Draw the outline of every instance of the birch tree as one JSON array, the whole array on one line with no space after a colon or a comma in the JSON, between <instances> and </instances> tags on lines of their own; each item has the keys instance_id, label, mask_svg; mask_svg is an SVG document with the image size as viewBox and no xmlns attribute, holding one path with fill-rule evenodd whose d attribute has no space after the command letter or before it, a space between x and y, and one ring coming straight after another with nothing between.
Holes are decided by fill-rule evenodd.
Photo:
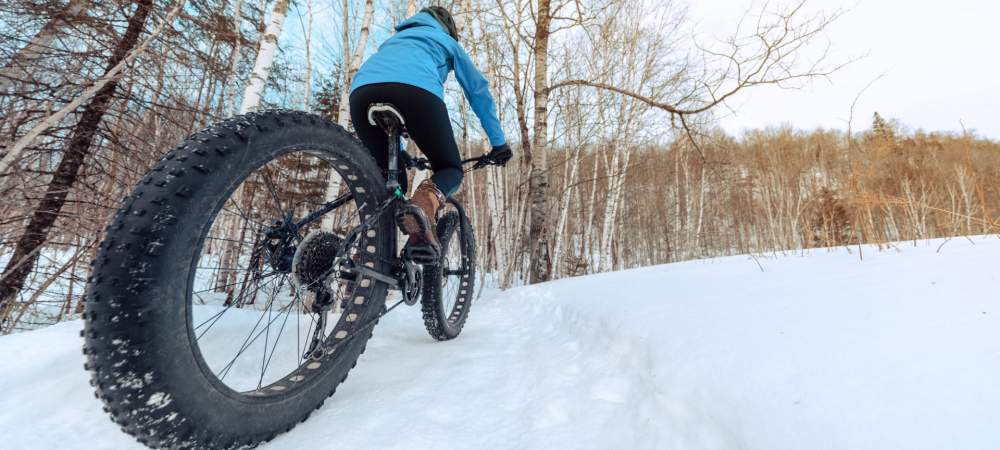
<instances>
[{"instance_id":1,"label":"birch tree","mask_svg":"<svg viewBox=\"0 0 1000 450\"><path fill-rule=\"evenodd\" d=\"M260 45L250 77L244 92L242 102L239 109L239 114L244 114L259 107L265 86L268 77L277 51L279 38L289 10L289 0L276 0L271 12L271 18L260 41Z\"/></svg>"},{"instance_id":2,"label":"birch tree","mask_svg":"<svg viewBox=\"0 0 1000 450\"><path fill-rule=\"evenodd\" d=\"M228 64L227 74L231 79L237 72L237 65L239 62L241 49L242 37L241 25L242 21L243 0L236 0L234 7L233 26L233 42ZM229 100L234 98L236 94L237 83L229 83L223 88L222 97L220 100L220 110L229 110ZM233 114L238 114L240 105L233 100L231 110Z\"/></svg>"},{"instance_id":3,"label":"birch tree","mask_svg":"<svg viewBox=\"0 0 1000 450\"><path fill-rule=\"evenodd\" d=\"M260 106L265 85L270 73L278 47L278 43L289 8L289 0L277 0L272 9L270 18L260 39L259 47L251 74L244 91L238 114L247 114ZM245 218L229 212L221 218L223 231L229 240L225 246L220 260L220 267L235 267L246 228ZM216 280L216 290L226 292L231 298L233 281L237 274L233 271L222 271ZM244 185L240 185L229 200L237 211L250 210ZM237 30L239 26L239 11L237 8L236 16Z\"/></svg>"},{"instance_id":4,"label":"birch tree","mask_svg":"<svg viewBox=\"0 0 1000 450\"><path fill-rule=\"evenodd\" d=\"M548 144L548 103L549 99L548 78L548 57L551 17L550 0L538 0L536 16L534 40L534 125L528 191L529 189L530 215L529 224L530 262L529 283L536 283L549 280L551 271L551 263L549 253L549 246L545 223L548 212L547 192L548 184L548 176L546 160L546 148Z\"/></svg>"},{"instance_id":5,"label":"birch tree","mask_svg":"<svg viewBox=\"0 0 1000 450\"><path fill-rule=\"evenodd\" d=\"M313 19L312 0L306 0L307 15L305 29L305 70L304 83L303 110L309 112L311 108L310 105L311 100L312 76L312 56L311 52L312 46L312 37Z\"/></svg>"},{"instance_id":6,"label":"birch tree","mask_svg":"<svg viewBox=\"0 0 1000 450\"><path fill-rule=\"evenodd\" d=\"M344 61L345 67L345 77L337 120L338 124L346 128L350 120L349 100L350 86L354 76L360 67L365 51L366 47L373 15L374 7L373 0L365 0L364 13L361 24L358 40L354 49L353 55L349 61ZM346 42L341 45L347 45Z\"/></svg>"},{"instance_id":7,"label":"birch tree","mask_svg":"<svg viewBox=\"0 0 1000 450\"><path fill-rule=\"evenodd\" d=\"M373 16L374 7L373 0L366 0L364 12L359 33L359 37L352 58L343 60L344 68L344 77L337 119L337 123L342 127L347 128L350 121L349 99L351 82L360 65L363 58ZM334 200L341 190L341 180L337 172L331 170L326 193L327 200ZM346 22L348 2L345 0L343 4L345 23L343 47L345 58L348 53L348 47ZM321 222L321 226L325 229L332 227L334 218L328 213Z\"/></svg>"}]
</instances>

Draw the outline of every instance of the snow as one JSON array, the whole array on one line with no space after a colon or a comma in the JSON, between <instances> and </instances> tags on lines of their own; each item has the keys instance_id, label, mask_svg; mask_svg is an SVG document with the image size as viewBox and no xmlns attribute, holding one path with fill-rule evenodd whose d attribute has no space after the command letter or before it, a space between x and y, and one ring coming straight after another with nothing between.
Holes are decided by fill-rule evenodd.
<instances>
[{"instance_id":1,"label":"snow","mask_svg":"<svg viewBox=\"0 0 1000 450\"><path fill-rule=\"evenodd\" d=\"M336 395L305 423L267 445L267 449L324 448L437 449L441 448L838 449L1000 449L1000 297L999 241L995 236L901 243L881 253L871 247L814 251L773 257L732 257L674 264L565 280L485 294L475 307L464 332L457 340L439 343L427 338L417 308L396 310L379 324L366 354ZM80 322L72 322L0 338L0 384L8 389L0 398L0 428L5 448L127 449L140 447L108 421L86 380L78 333Z\"/></svg>"}]
</instances>

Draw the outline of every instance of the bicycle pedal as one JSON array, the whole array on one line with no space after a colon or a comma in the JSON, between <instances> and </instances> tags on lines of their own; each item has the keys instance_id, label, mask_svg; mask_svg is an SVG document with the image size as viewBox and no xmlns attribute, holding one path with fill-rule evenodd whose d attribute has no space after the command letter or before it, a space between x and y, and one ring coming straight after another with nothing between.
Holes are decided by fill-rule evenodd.
<instances>
[{"instance_id":1,"label":"bicycle pedal","mask_svg":"<svg viewBox=\"0 0 1000 450\"><path fill-rule=\"evenodd\" d=\"M437 264L440 259L440 252L430 245L409 245L404 248L404 258L420 265L430 265Z\"/></svg>"}]
</instances>

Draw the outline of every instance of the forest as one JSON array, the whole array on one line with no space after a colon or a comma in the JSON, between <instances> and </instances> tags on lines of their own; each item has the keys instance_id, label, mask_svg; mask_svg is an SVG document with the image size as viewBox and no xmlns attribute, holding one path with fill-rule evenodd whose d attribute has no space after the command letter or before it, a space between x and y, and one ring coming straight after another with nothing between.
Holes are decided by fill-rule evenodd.
<instances>
[{"instance_id":1,"label":"forest","mask_svg":"<svg viewBox=\"0 0 1000 450\"><path fill-rule=\"evenodd\" d=\"M808 2L762 6L732 25L732 34L707 42L691 42L691 23L681 3L620 0L457 0L436 2L454 12L465 49L488 79L515 156L507 168L470 172L457 196L467 206L476 233L481 277L499 287L713 256L786 252L815 247L884 245L899 241L1000 232L1000 143L968 133L916 130L882 115L855 119L846 130L801 130L783 126L727 134L715 121L730 100L763 85L794 89L831 77L853 60L830 57L824 33L844 12L811 9ZM307 111L352 130L347 109L348 85L367 55L392 34L393 25L433 2L410 0L14 0L0 5L0 334L26 330L78 317L85 310L81 294L103 235L120 203L156 161L194 132L234 115L276 108ZM452 79L445 90L457 139L466 158L489 151L488 144L458 85ZM278 170L312 174L280 185L285 198L335 195L341 184L324 172L298 164ZM228 220L218 230L235 245L219 249L217 290L226 291L224 262L238 258L246 227ZM250 193L240 200L253 217L269 205Z\"/></svg>"}]
</instances>

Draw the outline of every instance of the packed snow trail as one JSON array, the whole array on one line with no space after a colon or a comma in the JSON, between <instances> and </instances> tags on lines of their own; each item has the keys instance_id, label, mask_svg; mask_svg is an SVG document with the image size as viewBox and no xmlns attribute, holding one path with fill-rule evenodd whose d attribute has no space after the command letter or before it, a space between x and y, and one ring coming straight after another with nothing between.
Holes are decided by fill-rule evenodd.
<instances>
[{"instance_id":1,"label":"packed snow trail","mask_svg":"<svg viewBox=\"0 0 1000 450\"><path fill-rule=\"evenodd\" d=\"M883 252L867 247L763 258L736 257L681 263L558 281L484 296L475 306L466 329L456 341L437 343L427 337L416 308L391 313L377 326L367 352L336 395L303 424L265 446L269 449L333 448L438 449L442 448L837 449L1000 449L1000 249L995 236L901 244ZM40 330L0 338L0 386L0 431L4 448L141 449L108 420L86 381L76 321Z\"/></svg>"}]
</instances>

